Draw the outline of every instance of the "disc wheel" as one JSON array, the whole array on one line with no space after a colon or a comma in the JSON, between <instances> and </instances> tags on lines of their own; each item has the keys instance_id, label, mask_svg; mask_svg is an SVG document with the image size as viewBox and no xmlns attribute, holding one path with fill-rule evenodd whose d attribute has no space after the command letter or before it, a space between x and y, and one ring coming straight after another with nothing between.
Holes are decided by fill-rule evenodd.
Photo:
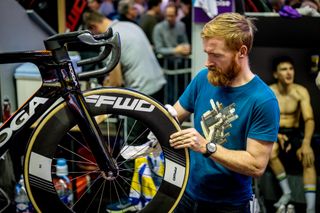
<instances>
[{"instance_id":1,"label":"disc wheel","mask_svg":"<svg viewBox=\"0 0 320 213\"><path fill-rule=\"evenodd\" d=\"M89 141L85 141L76 124L76 120L64 102L53 109L44 117L35 130L30 140L25 157L24 166L25 182L29 197L36 211L41 212L124 212L129 211L134 212L138 211L145 212L172 212L183 194L187 181L189 169L189 155L186 149L178 150L171 148L169 144L169 138L171 134L179 130L179 126L162 105L150 98L139 93L125 89L102 88L97 90L88 91L84 95L90 111L97 121L105 139L107 149L109 149L119 169L119 173L114 178L108 178L99 169L88 145ZM71 192L69 197L71 202L65 203L58 197L56 181L56 163L59 158L66 159L68 167ZM154 140L150 140L150 131L159 142L160 146L155 146Z\"/></svg>"}]
</instances>

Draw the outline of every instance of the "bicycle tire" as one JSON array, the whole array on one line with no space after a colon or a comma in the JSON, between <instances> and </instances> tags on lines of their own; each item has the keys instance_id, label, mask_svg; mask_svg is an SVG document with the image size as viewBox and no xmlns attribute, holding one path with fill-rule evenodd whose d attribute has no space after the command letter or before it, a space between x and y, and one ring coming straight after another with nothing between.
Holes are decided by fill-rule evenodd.
<instances>
[{"instance_id":1,"label":"bicycle tire","mask_svg":"<svg viewBox=\"0 0 320 213\"><path fill-rule=\"evenodd\" d=\"M84 93L89 109L93 116L104 114L112 114L131 117L140 121L147 126L154 134L160 143L164 157L164 174L161 183L156 194L146 207L138 212L172 212L180 200L185 189L189 173L189 154L187 149L177 150L170 147L169 142L169 135L180 129L178 124L161 104L149 97L137 92L128 89L114 88L101 88ZM72 114L68 109L65 102L62 102L45 116L34 131L29 141L24 160L24 171L25 183L29 198L37 212L85 212L75 208L71 209L61 202L54 187L52 174L53 170L53 164L57 149L63 138L77 124ZM112 100L120 100L135 101L136 107L124 108L114 107ZM103 206L98 212L106 212ZM149 106L149 108L142 108L145 106ZM154 110L150 111L151 107Z\"/></svg>"}]
</instances>

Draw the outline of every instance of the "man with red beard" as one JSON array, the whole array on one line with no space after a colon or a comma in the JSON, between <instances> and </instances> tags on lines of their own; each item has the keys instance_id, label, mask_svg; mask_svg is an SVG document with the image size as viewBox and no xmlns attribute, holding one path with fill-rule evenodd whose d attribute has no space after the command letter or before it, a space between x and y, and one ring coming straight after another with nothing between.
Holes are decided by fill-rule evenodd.
<instances>
[{"instance_id":1,"label":"man with red beard","mask_svg":"<svg viewBox=\"0 0 320 213\"><path fill-rule=\"evenodd\" d=\"M255 27L251 20L237 13L224 13L217 16L205 25L201 33L204 51L207 55L206 69L200 71L192 81L174 106L177 112L177 118L181 122L194 112L194 128L185 129L172 134L170 140L171 146L177 149L190 148L190 175L184 196L174 212L216 212L249 213L252 196L252 177L258 177L263 174L268 163L273 144L277 139L279 124L279 108L277 100L271 89L256 75L250 69L248 55L252 47Z\"/></svg>"},{"instance_id":2,"label":"man with red beard","mask_svg":"<svg viewBox=\"0 0 320 213\"><path fill-rule=\"evenodd\" d=\"M277 82L269 86L274 92L279 102L280 110L280 127L278 137L278 142L273 147L269 165L279 182L283 194L278 201L273 205L277 208L288 203L291 197L291 190L288 181L286 171L284 165L285 165L296 171L299 166L302 165L303 177L303 182L306 202L307 206L306 211L308 213L315 213L316 195L316 171L314 161L315 160L313 150L311 146L311 141L314 131L315 125L312 106L311 105L309 92L304 86L294 83L294 62L289 56L281 56L273 59L273 74ZM304 121L304 130L301 131L300 126L300 120L301 114Z\"/></svg>"}]
</instances>

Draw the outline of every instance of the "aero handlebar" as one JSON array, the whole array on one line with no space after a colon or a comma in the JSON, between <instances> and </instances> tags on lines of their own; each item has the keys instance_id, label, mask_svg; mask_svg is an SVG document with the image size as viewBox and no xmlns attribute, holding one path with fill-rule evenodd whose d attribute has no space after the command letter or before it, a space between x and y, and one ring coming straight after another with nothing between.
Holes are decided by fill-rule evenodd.
<instances>
[{"instance_id":1,"label":"aero handlebar","mask_svg":"<svg viewBox=\"0 0 320 213\"><path fill-rule=\"evenodd\" d=\"M50 37L46 40L44 42L47 50L56 51L63 49L67 45L71 45L74 49L77 45L94 46L101 47L102 51L98 54L100 55L94 57L78 61L77 65L81 66L89 64L93 64L101 62L105 59L110 55L110 59L108 59L108 62L104 68L98 70L88 71L83 73L79 73L78 76L81 80L82 79L101 76L106 74L113 70L118 63L120 58L121 51L120 44L120 37L118 33L113 34L112 28L109 28L105 33L94 35L88 30L58 34Z\"/></svg>"}]
</instances>

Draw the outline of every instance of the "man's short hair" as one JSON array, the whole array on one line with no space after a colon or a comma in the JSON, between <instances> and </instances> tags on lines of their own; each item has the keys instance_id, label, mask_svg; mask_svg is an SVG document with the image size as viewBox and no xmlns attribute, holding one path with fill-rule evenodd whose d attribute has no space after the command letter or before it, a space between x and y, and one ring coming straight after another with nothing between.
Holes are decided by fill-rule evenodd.
<instances>
[{"instance_id":1,"label":"man's short hair","mask_svg":"<svg viewBox=\"0 0 320 213\"><path fill-rule=\"evenodd\" d=\"M284 55L285 56L279 56L274 58L272 62L272 71L275 72L277 71L277 68L280 63L288 62L289 63L293 65L291 66L294 66L294 62L292 58L288 56Z\"/></svg>"},{"instance_id":2,"label":"man's short hair","mask_svg":"<svg viewBox=\"0 0 320 213\"><path fill-rule=\"evenodd\" d=\"M86 27L84 28L89 28L89 26L93 23L98 23L102 21L105 17L106 16L104 16L100 13L96 11L88 11L84 12L82 17L84 26Z\"/></svg>"},{"instance_id":3,"label":"man's short hair","mask_svg":"<svg viewBox=\"0 0 320 213\"><path fill-rule=\"evenodd\" d=\"M257 30L253 22L254 18L246 17L238 13L222 13L217 16L212 19L212 20L205 24L201 33L201 38L213 38L211 37L221 38L225 39L226 44L229 49L236 51L238 51L242 45L247 46L249 54L253 44L254 32Z\"/></svg>"},{"instance_id":4,"label":"man's short hair","mask_svg":"<svg viewBox=\"0 0 320 213\"><path fill-rule=\"evenodd\" d=\"M150 9L159 5L160 3L161 5L162 0L148 0L147 5L149 9Z\"/></svg>"},{"instance_id":5,"label":"man's short hair","mask_svg":"<svg viewBox=\"0 0 320 213\"><path fill-rule=\"evenodd\" d=\"M180 0L180 2L188 5L191 5L191 0Z\"/></svg>"},{"instance_id":6,"label":"man's short hair","mask_svg":"<svg viewBox=\"0 0 320 213\"><path fill-rule=\"evenodd\" d=\"M175 10L175 14L178 15L178 9L176 5L172 3L170 3L165 7L165 11L169 8L174 8Z\"/></svg>"},{"instance_id":7,"label":"man's short hair","mask_svg":"<svg viewBox=\"0 0 320 213\"><path fill-rule=\"evenodd\" d=\"M128 12L130 8L134 6L134 1L132 0L120 0L118 4L118 13L121 15L126 15Z\"/></svg>"}]
</instances>

